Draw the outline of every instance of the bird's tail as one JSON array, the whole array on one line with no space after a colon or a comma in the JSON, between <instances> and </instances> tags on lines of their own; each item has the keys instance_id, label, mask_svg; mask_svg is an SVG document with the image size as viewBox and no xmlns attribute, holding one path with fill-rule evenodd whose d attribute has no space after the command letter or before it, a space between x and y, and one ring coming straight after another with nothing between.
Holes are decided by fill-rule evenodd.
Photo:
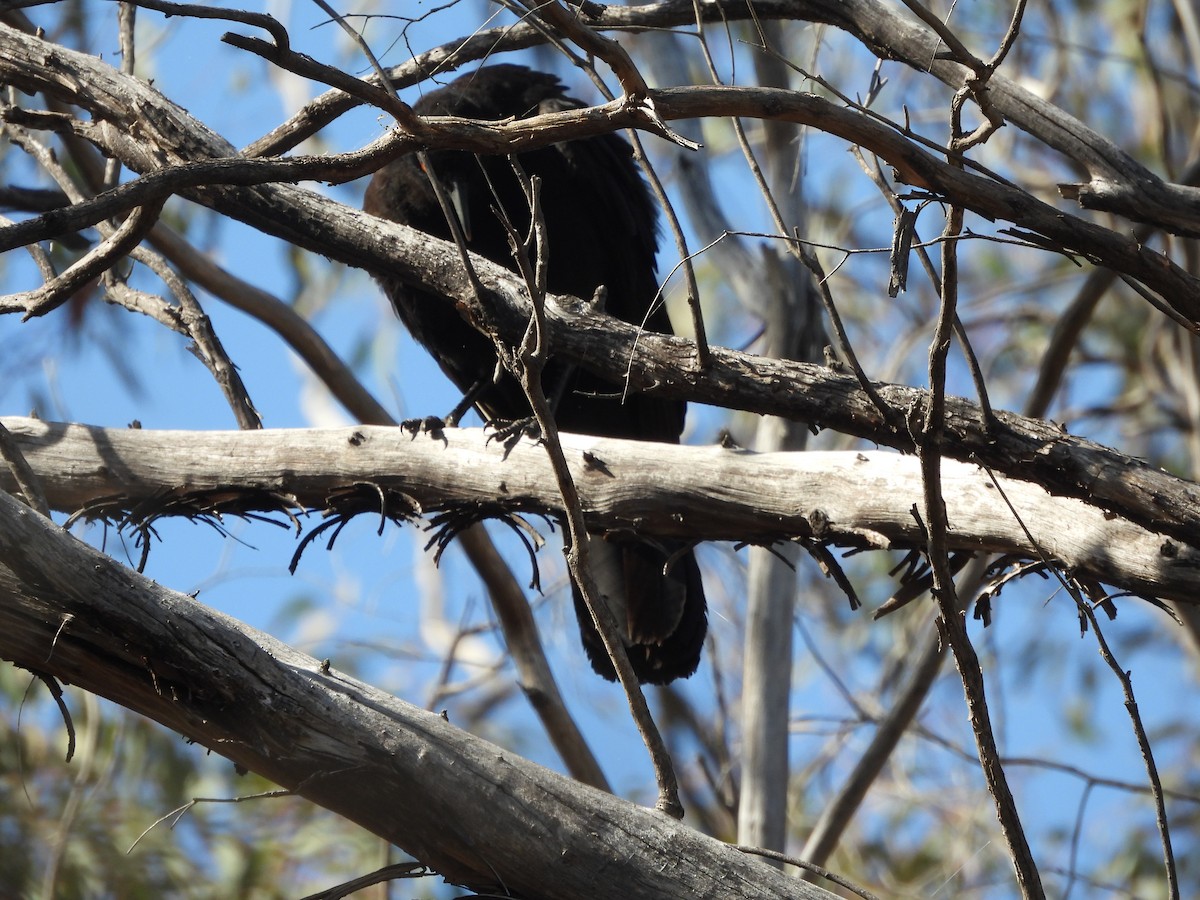
<instances>
[{"instance_id":1,"label":"bird's tail","mask_svg":"<svg viewBox=\"0 0 1200 900\"><path fill-rule=\"evenodd\" d=\"M663 684L692 675L698 666L707 628L707 618L705 594L694 552L680 544L654 543L643 540L613 540L592 536L589 540L590 565L601 596L616 620L635 674L642 683ZM578 589L573 583L573 595L583 646L596 673L609 680L616 680L616 672Z\"/></svg>"}]
</instances>

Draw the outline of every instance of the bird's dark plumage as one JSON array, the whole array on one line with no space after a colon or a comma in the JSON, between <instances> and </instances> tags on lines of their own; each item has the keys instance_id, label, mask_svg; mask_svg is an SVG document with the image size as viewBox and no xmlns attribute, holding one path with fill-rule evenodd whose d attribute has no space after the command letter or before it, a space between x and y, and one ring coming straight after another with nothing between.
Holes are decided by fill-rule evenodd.
<instances>
[{"instance_id":1,"label":"bird's dark plumage","mask_svg":"<svg viewBox=\"0 0 1200 900\"><path fill-rule=\"evenodd\" d=\"M606 312L655 332L671 333L670 321L661 303L651 310L658 288L655 266L657 246L656 210L625 139L608 135L558 144L518 155L525 173L542 179L541 201L549 243L548 290L588 299L601 284L607 288ZM632 538L592 539L590 549L597 582L623 631L633 668L642 682L663 683L692 674L697 667L707 625L704 592L694 554L671 543ZM449 304L391 278L380 280L407 329L429 350L452 381L465 392L484 382L475 404L488 418L521 419L531 413L522 389L507 373L490 385L497 358L491 342L468 325ZM543 374L543 388L555 404L555 420L562 430L584 434L677 443L683 427L685 404L636 394L623 397L622 388L578 368L551 359ZM508 159L441 151L429 153L431 167L456 200L470 249L500 265L515 269L507 238L495 210L503 209L520 234L529 226L529 207ZM461 77L413 104L417 113L494 120L580 107L581 103L566 96L556 77L513 65L495 65ZM391 162L373 177L366 194L365 211L450 240L450 231L428 179L413 155ZM596 672L611 680L616 673L576 589L575 600L584 646Z\"/></svg>"}]
</instances>

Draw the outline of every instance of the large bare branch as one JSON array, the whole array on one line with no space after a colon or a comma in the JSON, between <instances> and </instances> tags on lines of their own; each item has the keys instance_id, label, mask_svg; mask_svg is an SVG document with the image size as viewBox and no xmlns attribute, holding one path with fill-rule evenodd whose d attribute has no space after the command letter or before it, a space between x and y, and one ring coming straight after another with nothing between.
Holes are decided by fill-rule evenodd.
<instances>
[{"instance_id":1,"label":"large bare branch","mask_svg":"<svg viewBox=\"0 0 1200 900\"><path fill-rule=\"evenodd\" d=\"M362 484L403 493L426 512L451 508L497 513L508 511L555 513L562 505L543 449L527 440L506 451L477 429L448 429L429 435L379 427L249 432L192 432L110 429L13 417L0 420L36 475L51 508L73 512L108 498L108 511L161 506L166 514L213 508L231 513L254 507L255 497L284 495L283 509L324 509L337 492ZM687 447L564 435L564 449L591 529L689 537L697 540L770 541L794 537L852 548L904 548L922 545L927 536L910 512L923 491L916 459L884 452L755 453L718 447ZM1073 499L1052 497L1035 485L998 477L994 482L979 466L943 462L950 549L1016 554L1036 560L1042 551L1074 572L1138 593L1195 603L1200 585L1200 550L1167 542L1163 537ZM16 490L12 476L0 471L0 489ZM1012 516L1013 507L1021 514L1029 533Z\"/></svg>"},{"instance_id":2,"label":"large bare branch","mask_svg":"<svg viewBox=\"0 0 1200 900\"><path fill-rule=\"evenodd\" d=\"M438 715L413 707L112 561L5 494L0 494L0 544L8 548L0 564L0 657L103 696L156 721L393 842L452 881L484 892L529 898L544 898L589 900L691 896L703 898L829 898L833 895L787 878L761 862L664 816L567 779L458 729Z\"/></svg>"}]
</instances>

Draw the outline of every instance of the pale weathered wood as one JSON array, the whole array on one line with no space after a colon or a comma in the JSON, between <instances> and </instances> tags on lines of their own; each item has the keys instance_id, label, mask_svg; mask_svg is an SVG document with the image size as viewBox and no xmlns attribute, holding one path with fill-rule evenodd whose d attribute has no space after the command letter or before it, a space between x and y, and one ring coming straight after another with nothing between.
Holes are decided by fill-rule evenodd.
<instances>
[{"instance_id":1,"label":"pale weathered wood","mask_svg":"<svg viewBox=\"0 0 1200 900\"><path fill-rule=\"evenodd\" d=\"M101 497L124 496L115 510L171 492L176 496L217 491L232 502L238 491L283 491L296 508L324 508L332 492L358 483L405 492L427 512L456 504L552 513L561 503L543 448L526 439L507 452L478 429L452 429L413 436L402 429L367 427L321 430L270 430L255 432L189 432L99 428L12 417L1 419L41 480L52 508L71 512ZM800 536L849 547L920 547L924 536L911 510L922 494L916 459L888 452L759 453L719 447L684 447L565 435L562 439L591 529L617 531L633 529L700 540L765 541ZM1020 523L986 473L978 467L944 460L943 477L950 527L950 549L1048 556L1079 573L1133 592L1191 603L1200 595L1200 551L1070 498L1054 497L1038 486L996 476L1004 494L1020 516ZM16 489L8 474L0 471L0 488Z\"/></svg>"},{"instance_id":2,"label":"pale weathered wood","mask_svg":"<svg viewBox=\"0 0 1200 900\"><path fill-rule=\"evenodd\" d=\"M336 671L270 637L114 562L7 495L0 493L0 657L117 702L373 831L457 883L506 896L590 900L637 898L831 898L830 894L781 875L767 865L667 817L565 778L454 727L451 723Z\"/></svg>"}]
</instances>

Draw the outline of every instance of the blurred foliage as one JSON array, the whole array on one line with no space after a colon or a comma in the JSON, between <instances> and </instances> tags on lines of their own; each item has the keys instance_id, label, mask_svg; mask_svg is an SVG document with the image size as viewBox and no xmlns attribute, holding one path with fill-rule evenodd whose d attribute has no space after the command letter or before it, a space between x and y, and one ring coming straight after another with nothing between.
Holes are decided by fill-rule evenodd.
<instances>
[{"instance_id":1,"label":"blurred foliage","mask_svg":"<svg viewBox=\"0 0 1200 900\"><path fill-rule=\"evenodd\" d=\"M11 665L0 672L0 897L89 898L295 898L373 868L382 863L384 850L379 839L298 797L260 797L237 803L221 802L275 791L276 787L252 774L239 775L228 761L198 751L176 734L103 701L66 687L64 699L76 732L77 748L71 763L64 762L68 730L42 682Z\"/></svg>"}]
</instances>

